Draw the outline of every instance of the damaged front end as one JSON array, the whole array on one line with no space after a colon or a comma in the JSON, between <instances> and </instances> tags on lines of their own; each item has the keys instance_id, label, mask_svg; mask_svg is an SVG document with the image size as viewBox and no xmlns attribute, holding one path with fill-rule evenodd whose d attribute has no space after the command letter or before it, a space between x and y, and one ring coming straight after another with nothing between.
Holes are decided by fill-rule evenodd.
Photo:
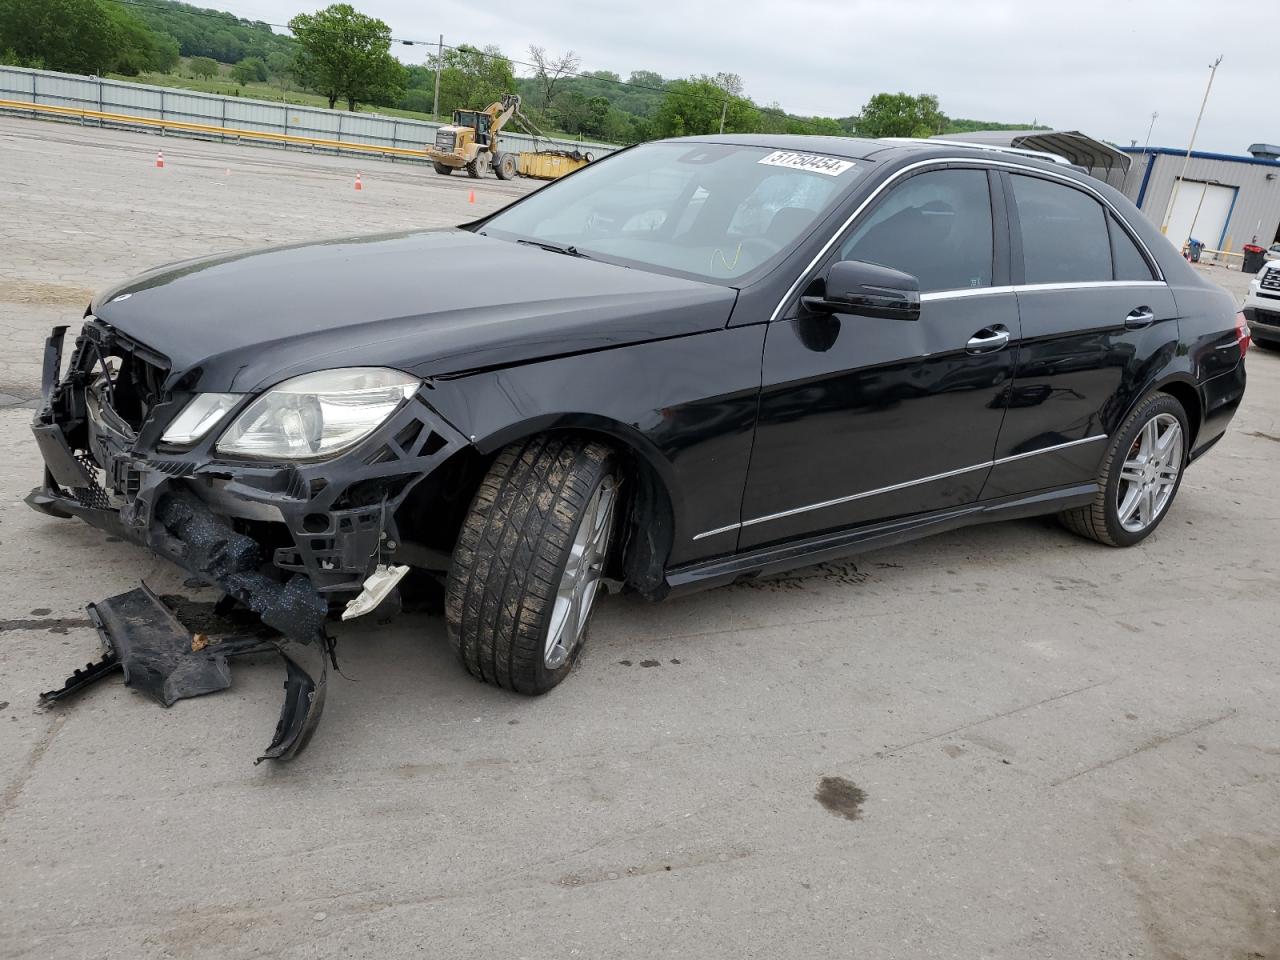
<instances>
[{"instance_id":1,"label":"damaged front end","mask_svg":"<svg viewBox=\"0 0 1280 960\"><path fill-rule=\"evenodd\" d=\"M414 393L375 431L352 449L320 462L270 462L222 458L214 448L219 429L184 448L163 442L165 428L193 397L197 373L172 372L165 357L90 316L77 339L65 375L59 378L66 327L56 327L45 346L42 405L32 427L45 464L43 483L26 498L30 506L51 516L80 518L101 529L150 549L224 592L226 600L254 613L269 630L249 640L193 651L192 635L146 587L89 606L107 655L45 698L56 700L120 665L127 682L163 703L225 687L229 680L224 657L268 649L278 650L286 664L285 699L273 740L259 759L289 759L305 747L323 709L328 662L336 662L325 620L341 610L364 612L384 597L407 567L393 565L400 539L395 513L413 486L467 442ZM244 395L239 410L254 399Z\"/></svg>"}]
</instances>

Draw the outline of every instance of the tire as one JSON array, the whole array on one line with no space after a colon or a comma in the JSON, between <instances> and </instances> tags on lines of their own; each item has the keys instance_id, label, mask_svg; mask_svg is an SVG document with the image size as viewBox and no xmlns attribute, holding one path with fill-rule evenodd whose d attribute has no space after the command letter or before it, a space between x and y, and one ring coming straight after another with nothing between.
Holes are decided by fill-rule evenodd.
<instances>
[{"instance_id":1,"label":"tire","mask_svg":"<svg viewBox=\"0 0 1280 960\"><path fill-rule=\"evenodd\" d=\"M449 640L465 669L482 681L523 694L536 695L549 691L568 675L582 649L617 513L618 460L606 446L573 436L556 434L535 436L502 449L480 485L462 527L454 553L446 587L445 611ZM599 538L598 550L578 550L576 556L597 556L595 584L577 609L586 610L571 638L567 627L552 634L557 624L567 621L563 611L574 608L562 592L566 582L577 582L568 571L573 548L584 538ZM601 513L605 527L602 537L597 532ZM548 642L550 637L563 638L558 646Z\"/></svg>"},{"instance_id":2,"label":"tire","mask_svg":"<svg viewBox=\"0 0 1280 960\"><path fill-rule=\"evenodd\" d=\"M453 172L453 168L440 162L433 162L433 167L436 173L441 175L448 176Z\"/></svg>"},{"instance_id":3,"label":"tire","mask_svg":"<svg viewBox=\"0 0 1280 960\"><path fill-rule=\"evenodd\" d=\"M493 161L493 170L498 179L505 181L513 179L517 175L515 159L511 154L501 153L494 156Z\"/></svg>"},{"instance_id":4,"label":"tire","mask_svg":"<svg viewBox=\"0 0 1280 960\"><path fill-rule=\"evenodd\" d=\"M1092 504L1060 513L1058 518L1069 531L1109 546L1126 547L1140 543L1157 528L1172 506L1185 471L1190 435L1185 411L1181 403L1170 395L1156 392L1145 397L1123 423L1108 446L1098 477L1099 491ZM1125 471L1126 463L1138 464L1143 458L1144 431L1154 422L1157 435L1170 438L1169 428L1176 423L1178 429L1176 454L1171 447L1151 465L1150 482L1167 490L1167 496L1157 492L1144 505L1141 490L1143 474L1141 467ZM1128 504L1133 504L1134 514L1121 509ZM1128 499L1136 491L1137 501Z\"/></svg>"},{"instance_id":5,"label":"tire","mask_svg":"<svg viewBox=\"0 0 1280 960\"><path fill-rule=\"evenodd\" d=\"M465 165L465 169L469 177L476 179L481 177L480 160L473 160Z\"/></svg>"}]
</instances>

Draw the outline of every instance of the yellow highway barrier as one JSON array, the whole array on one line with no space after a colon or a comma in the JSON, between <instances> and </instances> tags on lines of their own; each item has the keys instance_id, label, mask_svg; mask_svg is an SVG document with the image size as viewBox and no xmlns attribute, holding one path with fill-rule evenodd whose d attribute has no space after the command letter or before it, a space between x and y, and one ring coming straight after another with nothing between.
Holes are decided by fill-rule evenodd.
<instances>
[{"instance_id":1,"label":"yellow highway barrier","mask_svg":"<svg viewBox=\"0 0 1280 960\"><path fill-rule=\"evenodd\" d=\"M404 148L300 136L131 115L109 113L82 108L66 107L0 99L0 109L31 111L66 116L95 119L115 123L137 125L247 139L254 139L275 142L425 159L425 151Z\"/></svg>"}]
</instances>

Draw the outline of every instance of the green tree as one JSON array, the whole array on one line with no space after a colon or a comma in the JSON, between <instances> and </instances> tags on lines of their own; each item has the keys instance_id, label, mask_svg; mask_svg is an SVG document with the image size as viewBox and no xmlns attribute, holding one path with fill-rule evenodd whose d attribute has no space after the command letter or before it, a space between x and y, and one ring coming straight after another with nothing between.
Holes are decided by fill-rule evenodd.
<instances>
[{"instance_id":1,"label":"green tree","mask_svg":"<svg viewBox=\"0 0 1280 960\"><path fill-rule=\"evenodd\" d=\"M293 70L305 86L325 96L333 109L339 99L344 99L353 111L359 103L392 103L402 94L407 80L406 70L390 53L391 31L385 22L359 13L350 4L336 3L314 14L299 14L290 20L289 26L299 44Z\"/></svg>"},{"instance_id":2,"label":"green tree","mask_svg":"<svg viewBox=\"0 0 1280 960\"><path fill-rule=\"evenodd\" d=\"M0 49L9 51L19 64L75 73L90 74L106 73L113 65L117 39L115 23L98 0L0 0Z\"/></svg>"},{"instance_id":3,"label":"green tree","mask_svg":"<svg viewBox=\"0 0 1280 960\"><path fill-rule=\"evenodd\" d=\"M266 68L270 79L274 81L281 89L287 89L292 78L293 58L288 54L281 51L268 52L265 62Z\"/></svg>"},{"instance_id":4,"label":"green tree","mask_svg":"<svg viewBox=\"0 0 1280 960\"><path fill-rule=\"evenodd\" d=\"M113 50L111 70L130 76L145 72L168 72L179 60L179 50L177 41L169 35L155 31L125 8L109 4L104 6L112 26L112 40Z\"/></svg>"},{"instance_id":5,"label":"green tree","mask_svg":"<svg viewBox=\"0 0 1280 960\"><path fill-rule=\"evenodd\" d=\"M196 56L189 59L186 66L193 76L207 79L216 76L218 72L218 63L211 58L202 56Z\"/></svg>"},{"instance_id":6,"label":"green tree","mask_svg":"<svg viewBox=\"0 0 1280 960\"><path fill-rule=\"evenodd\" d=\"M247 57L233 66L231 74L236 83L245 84L256 82L265 82L268 78L267 64L259 57Z\"/></svg>"},{"instance_id":7,"label":"green tree","mask_svg":"<svg viewBox=\"0 0 1280 960\"><path fill-rule=\"evenodd\" d=\"M654 88L660 89L665 86L666 81L658 72L643 70L637 70L630 73L628 83L635 86Z\"/></svg>"},{"instance_id":8,"label":"green tree","mask_svg":"<svg viewBox=\"0 0 1280 960\"><path fill-rule=\"evenodd\" d=\"M871 98L854 121L853 128L857 135L870 138L889 137L928 137L946 130L947 119L940 109L937 96L931 95L913 95L901 93L878 93Z\"/></svg>"},{"instance_id":9,"label":"green tree","mask_svg":"<svg viewBox=\"0 0 1280 960\"><path fill-rule=\"evenodd\" d=\"M704 75L683 80L669 81L667 91L654 119L654 133L661 137L714 134L720 131L722 112L724 116L724 133L758 132L762 126L761 112L750 100L727 92L710 77Z\"/></svg>"},{"instance_id":10,"label":"green tree","mask_svg":"<svg viewBox=\"0 0 1280 960\"><path fill-rule=\"evenodd\" d=\"M464 43L457 48L445 50L440 77L440 108L442 114L448 115L457 109L471 109L482 108L499 99L502 94L515 92L516 84L510 61L504 57L498 47L490 45L482 50ZM437 68L437 57L433 54L428 60L432 72ZM434 98L434 74L430 74L430 79Z\"/></svg>"}]
</instances>

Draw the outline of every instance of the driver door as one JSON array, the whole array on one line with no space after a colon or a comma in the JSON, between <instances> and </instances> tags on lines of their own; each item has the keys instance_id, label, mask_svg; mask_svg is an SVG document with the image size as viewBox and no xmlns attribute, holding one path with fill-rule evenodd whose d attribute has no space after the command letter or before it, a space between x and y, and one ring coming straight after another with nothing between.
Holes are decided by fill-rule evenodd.
<instances>
[{"instance_id":1,"label":"driver door","mask_svg":"<svg viewBox=\"0 0 1280 960\"><path fill-rule=\"evenodd\" d=\"M766 332L759 416L743 502L739 550L974 502L989 473L1013 375L1019 334L1017 300L1008 286L1008 236L1002 191L983 168L954 167L925 170L895 184L852 225L802 292L821 297L826 273L837 260L868 261L912 274L920 280L921 314L915 322L837 312L811 312L798 301L788 304Z\"/></svg>"}]
</instances>

